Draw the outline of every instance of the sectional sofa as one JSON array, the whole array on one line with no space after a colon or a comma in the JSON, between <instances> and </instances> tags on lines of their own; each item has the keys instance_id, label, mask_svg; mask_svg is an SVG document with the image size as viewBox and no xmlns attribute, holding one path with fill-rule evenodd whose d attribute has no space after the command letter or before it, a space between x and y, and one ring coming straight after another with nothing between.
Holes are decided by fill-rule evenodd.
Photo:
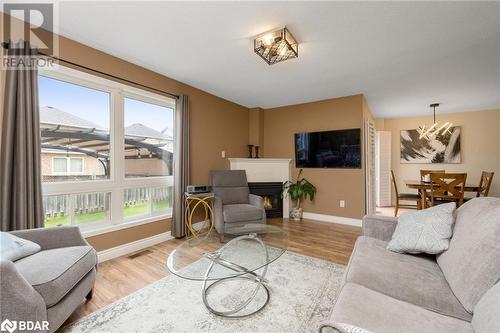
<instances>
[{"instance_id":1,"label":"sectional sofa","mask_svg":"<svg viewBox=\"0 0 500 333\"><path fill-rule=\"evenodd\" d=\"M337 299L329 322L350 324L377 333L405 332L496 333L500 331L500 198L476 198L466 203L457 209L453 233L448 250L438 255L414 255L394 253L385 249L397 224L397 219L377 216L367 216L363 219L362 234L358 239L344 277L343 286Z\"/></svg>"}]
</instances>

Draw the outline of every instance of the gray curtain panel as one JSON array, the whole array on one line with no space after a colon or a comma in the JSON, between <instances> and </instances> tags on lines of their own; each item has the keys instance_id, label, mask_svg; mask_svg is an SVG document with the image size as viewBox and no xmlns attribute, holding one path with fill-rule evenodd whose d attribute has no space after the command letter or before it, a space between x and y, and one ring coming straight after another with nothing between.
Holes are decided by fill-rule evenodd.
<instances>
[{"instance_id":1,"label":"gray curtain panel","mask_svg":"<svg viewBox=\"0 0 500 333\"><path fill-rule=\"evenodd\" d=\"M7 231L43 227L44 220L43 215L40 152L41 148L39 124L39 109L38 92L37 69L25 67L21 69L9 69L3 72L6 74L1 135L2 135L0 158L0 209L1 219L0 230ZM23 49L8 49L9 56L32 58L36 57L36 50L31 50L26 42Z\"/></svg>"},{"instance_id":2,"label":"gray curtain panel","mask_svg":"<svg viewBox=\"0 0 500 333\"><path fill-rule=\"evenodd\" d=\"M174 196L172 220L171 233L173 237L179 238L186 235L185 212L184 195L186 188L190 181L189 142L190 117L189 98L185 95L181 95L177 100L175 114L175 129L174 172Z\"/></svg>"}]
</instances>

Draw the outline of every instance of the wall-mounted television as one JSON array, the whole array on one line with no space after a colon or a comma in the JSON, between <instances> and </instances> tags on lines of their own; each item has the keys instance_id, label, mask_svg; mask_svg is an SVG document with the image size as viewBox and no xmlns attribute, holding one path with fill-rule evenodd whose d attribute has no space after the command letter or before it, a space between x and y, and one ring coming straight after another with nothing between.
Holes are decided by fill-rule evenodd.
<instances>
[{"instance_id":1,"label":"wall-mounted television","mask_svg":"<svg viewBox=\"0 0 500 333\"><path fill-rule=\"evenodd\" d=\"M354 129L338 130L315 132L295 133L295 155L297 168L361 168L361 129Z\"/></svg>"}]
</instances>

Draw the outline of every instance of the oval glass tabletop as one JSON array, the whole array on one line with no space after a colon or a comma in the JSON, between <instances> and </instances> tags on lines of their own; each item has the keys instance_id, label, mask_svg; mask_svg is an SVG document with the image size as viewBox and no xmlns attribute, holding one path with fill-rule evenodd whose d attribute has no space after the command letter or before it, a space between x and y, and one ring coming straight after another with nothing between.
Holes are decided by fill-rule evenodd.
<instances>
[{"instance_id":1,"label":"oval glass tabletop","mask_svg":"<svg viewBox=\"0 0 500 333\"><path fill-rule=\"evenodd\" d=\"M208 233L201 234L196 238L186 240L171 253L167 260L167 266L170 272L184 279L206 281L224 279L251 273L260 270L277 259L287 250L289 241L288 233L279 227L263 224L247 224L239 227L226 227L223 240L215 230Z\"/></svg>"}]
</instances>

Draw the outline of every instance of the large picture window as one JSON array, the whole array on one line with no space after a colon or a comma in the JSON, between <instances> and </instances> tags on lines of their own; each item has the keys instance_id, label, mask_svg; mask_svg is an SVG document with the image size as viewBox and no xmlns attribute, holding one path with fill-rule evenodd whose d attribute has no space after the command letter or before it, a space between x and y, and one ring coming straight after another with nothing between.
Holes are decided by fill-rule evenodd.
<instances>
[{"instance_id":1,"label":"large picture window","mask_svg":"<svg viewBox=\"0 0 500 333\"><path fill-rule=\"evenodd\" d=\"M173 130L175 101L171 98L154 94L85 73L61 67L56 70L39 72L39 85L42 176L46 227L65 225L79 225L84 233L119 226L154 221L171 215L173 179L172 171L174 148Z\"/></svg>"}]
</instances>

